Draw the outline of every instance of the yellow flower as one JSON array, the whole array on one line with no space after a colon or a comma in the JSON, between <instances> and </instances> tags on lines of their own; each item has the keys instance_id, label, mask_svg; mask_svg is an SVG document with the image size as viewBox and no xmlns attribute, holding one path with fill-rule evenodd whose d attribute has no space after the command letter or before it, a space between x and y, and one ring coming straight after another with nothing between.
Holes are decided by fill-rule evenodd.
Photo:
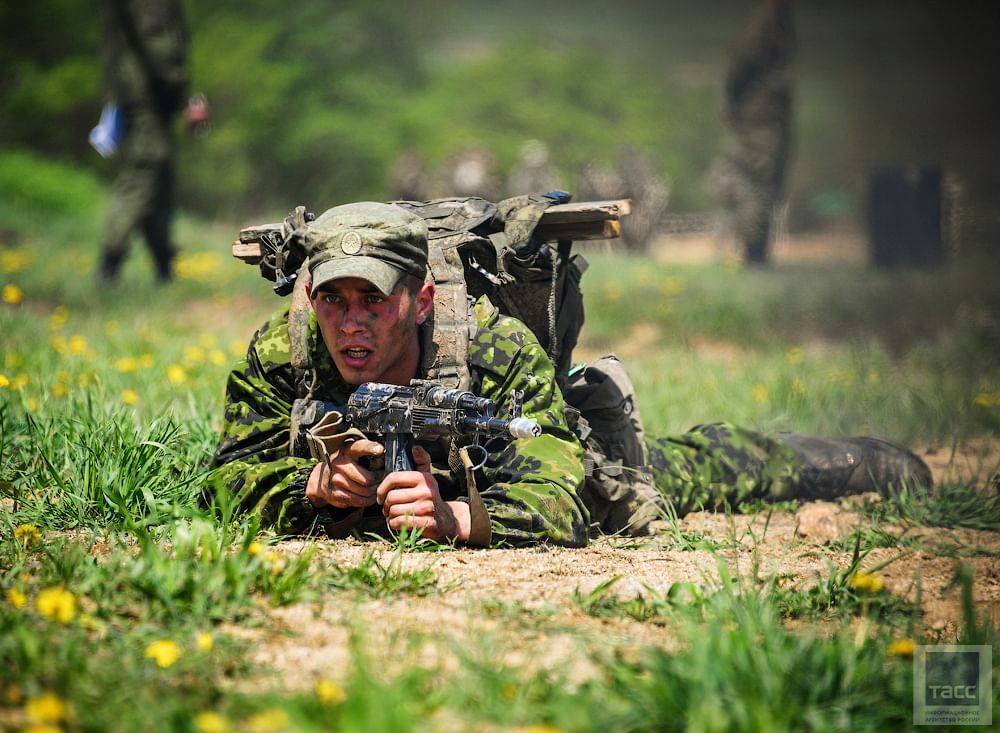
<instances>
[{"instance_id":1,"label":"yellow flower","mask_svg":"<svg viewBox=\"0 0 1000 733\"><path fill-rule=\"evenodd\" d=\"M329 679L323 679L317 682L315 689L317 697L323 702L329 704L340 704L346 700L346 694L342 687L334 681Z\"/></svg>"},{"instance_id":2,"label":"yellow flower","mask_svg":"<svg viewBox=\"0 0 1000 733\"><path fill-rule=\"evenodd\" d=\"M143 353L139 358L138 364L140 368L144 369L148 369L153 367L155 363L153 355L149 353Z\"/></svg>"},{"instance_id":3,"label":"yellow flower","mask_svg":"<svg viewBox=\"0 0 1000 733\"><path fill-rule=\"evenodd\" d=\"M25 251L16 249L0 251L0 267L5 273L12 274L21 271L26 267L30 260L29 256Z\"/></svg>"},{"instance_id":4,"label":"yellow flower","mask_svg":"<svg viewBox=\"0 0 1000 733\"><path fill-rule=\"evenodd\" d=\"M535 724L531 725L518 727L514 729L516 733L563 733L560 728L546 724Z\"/></svg>"},{"instance_id":5,"label":"yellow flower","mask_svg":"<svg viewBox=\"0 0 1000 733\"><path fill-rule=\"evenodd\" d=\"M64 625L69 624L75 615L76 609L76 600L73 594L68 591L62 586L55 586L40 591L35 602L36 608L40 615L49 620L56 620Z\"/></svg>"},{"instance_id":6,"label":"yellow flower","mask_svg":"<svg viewBox=\"0 0 1000 733\"><path fill-rule=\"evenodd\" d=\"M803 397L806 393L806 389L804 383L799 379L797 378L792 381L791 390L792 394L798 397Z\"/></svg>"},{"instance_id":7,"label":"yellow flower","mask_svg":"<svg viewBox=\"0 0 1000 733\"><path fill-rule=\"evenodd\" d=\"M26 604L27 600L25 595L20 590L13 588L7 589L7 598L11 605L17 608L23 608Z\"/></svg>"},{"instance_id":8,"label":"yellow flower","mask_svg":"<svg viewBox=\"0 0 1000 733\"><path fill-rule=\"evenodd\" d=\"M247 550L248 555L255 556L259 554L264 548L264 546L261 542L254 540L248 545Z\"/></svg>"},{"instance_id":9,"label":"yellow flower","mask_svg":"<svg viewBox=\"0 0 1000 733\"><path fill-rule=\"evenodd\" d=\"M121 357L115 363L116 368L119 372L126 373L131 373L136 371L137 367L137 363L135 359L131 357Z\"/></svg>"},{"instance_id":10,"label":"yellow flower","mask_svg":"<svg viewBox=\"0 0 1000 733\"><path fill-rule=\"evenodd\" d=\"M887 648L887 654L890 656L913 657L915 650L915 644L914 640L907 638L892 641Z\"/></svg>"},{"instance_id":11,"label":"yellow flower","mask_svg":"<svg viewBox=\"0 0 1000 733\"><path fill-rule=\"evenodd\" d=\"M253 733L277 733L287 728L289 721L288 715L284 710L277 708L271 708L259 712L250 717L247 723L247 729Z\"/></svg>"},{"instance_id":12,"label":"yellow flower","mask_svg":"<svg viewBox=\"0 0 1000 733\"><path fill-rule=\"evenodd\" d=\"M67 345L70 353L76 355L80 355L86 352L87 348L87 341L82 335L74 335L70 337Z\"/></svg>"},{"instance_id":13,"label":"yellow flower","mask_svg":"<svg viewBox=\"0 0 1000 733\"><path fill-rule=\"evenodd\" d=\"M786 354L786 360L790 365L799 364L802 360L802 349L796 345L787 349Z\"/></svg>"},{"instance_id":14,"label":"yellow flower","mask_svg":"<svg viewBox=\"0 0 1000 733\"><path fill-rule=\"evenodd\" d=\"M118 335L119 331L119 323L115 320L112 319L105 322L104 327L104 331L106 336L112 337Z\"/></svg>"},{"instance_id":15,"label":"yellow flower","mask_svg":"<svg viewBox=\"0 0 1000 733\"><path fill-rule=\"evenodd\" d=\"M207 653L211 651L213 647L213 636L208 632L202 632L196 636L196 644L199 650L205 653Z\"/></svg>"},{"instance_id":16,"label":"yellow flower","mask_svg":"<svg viewBox=\"0 0 1000 733\"><path fill-rule=\"evenodd\" d=\"M3 286L2 295L3 302L9 305L18 305L23 300L23 292L20 287L14 284L8 284Z\"/></svg>"},{"instance_id":17,"label":"yellow flower","mask_svg":"<svg viewBox=\"0 0 1000 733\"><path fill-rule=\"evenodd\" d=\"M10 385L10 381L8 377L0 372L0 389L6 388Z\"/></svg>"},{"instance_id":18,"label":"yellow flower","mask_svg":"<svg viewBox=\"0 0 1000 733\"><path fill-rule=\"evenodd\" d=\"M761 404L765 404L768 402L769 394L767 387L762 384L756 384L753 388L752 392L754 400Z\"/></svg>"},{"instance_id":19,"label":"yellow flower","mask_svg":"<svg viewBox=\"0 0 1000 733\"><path fill-rule=\"evenodd\" d=\"M881 379L880 373L873 369L870 369L867 373L865 379L866 383L870 385L874 385L879 383Z\"/></svg>"},{"instance_id":20,"label":"yellow flower","mask_svg":"<svg viewBox=\"0 0 1000 733\"><path fill-rule=\"evenodd\" d=\"M56 382L53 386L51 392L54 397L65 397L68 393L67 385L63 382Z\"/></svg>"},{"instance_id":21,"label":"yellow flower","mask_svg":"<svg viewBox=\"0 0 1000 733\"><path fill-rule=\"evenodd\" d=\"M265 561L269 567L272 575L277 575L284 569L287 564L287 559L275 551L269 551L265 556Z\"/></svg>"},{"instance_id":22,"label":"yellow flower","mask_svg":"<svg viewBox=\"0 0 1000 733\"><path fill-rule=\"evenodd\" d=\"M65 703L56 695L52 693L42 693L44 694L29 699L25 704L25 714L29 721L35 723L57 723L65 717L66 711Z\"/></svg>"},{"instance_id":23,"label":"yellow flower","mask_svg":"<svg viewBox=\"0 0 1000 733\"><path fill-rule=\"evenodd\" d=\"M36 526L32 524L19 524L14 531L14 538L25 545L41 540L42 536L40 532Z\"/></svg>"},{"instance_id":24,"label":"yellow flower","mask_svg":"<svg viewBox=\"0 0 1000 733\"><path fill-rule=\"evenodd\" d=\"M11 381L11 387L16 390L21 390L29 384L29 375L23 372L18 374Z\"/></svg>"},{"instance_id":25,"label":"yellow flower","mask_svg":"<svg viewBox=\"0 0 1000 733\"><path fill-rule=\"evenodd\" d=\"M199 344L203 349L208 350L216 348L216 338L214 334L208 333L202 333L199 337Z\"/></svg>"},{"instance_id":26,"label":"yellow flower","mask_svg":"<svg viewBox=\"0 0 1000 733\"><path fill-rule=\"evenodd\" d=\"M230 728L229 722L225 717L218 713L213 711L201 711L195 717L194 723L197 730L201 733L226 733Z\"/></svg>"},{"instance_id":27,"label":"yellow flower","mask_svg":"<svg viewBox=\"0 0 1000 733\"><path fill-rule=\"evenodd\" d=\"M65 325L69 317L69 311L65 306L61 305L55 309L50 317L50 328L53 330L59 330Z\"/></svg>"},{"instance_id":28,"label":"yellow flower","mask_svg":"<svg viewBox=\"0 0 1000 733\"><path fill-rule=\"evenodd\" d=\"M661 294L666 297L675 297L681 295L685 289L685 284L682 280L675 278L669 277L660 282L658 289Z\"/></svg>"},{"instance_id":29,"label":"yellow flower","mask_svg":"<svg viewBox=\"0 0 1000 733\"><path fill-rule=\"evenodd\" d=\"M228 362L228 358L222 350L214 349L208 353L208 361L215 366L225 366Z\"/></svg>"},{"instance_id":30,"label":"yellow flower","mask_svg":"<svg viewBox=\"0 0 1000 733\"><path fill-rule=\"evenodd\" d=\"M230 342L229 349L230 354L235 357L244 357L247 353L247 346L246 342L235 339Z\"/></svg>"},{"instance_id":31,"label":"yellow flower","mask_svg":"<svg viewBox=\"0 0 1000 733\"><path fill-rule=\"evenodd\" d=\"M984 407L1000 406L1000 392L984 392L977 395L974 401L976 405Z\"/></svg>"},{"instance_id":32,"label":"yellow flower","mask_svg":"<svg viewBox=\"0 0 1000 733\"><path fill-rule=\"evenodd\" d=\"M181 650L178 644L171 640L158 640L149 644L146 649L144 656L153 659L158 666L162 668L167 668L174 664L180 656Z\"/></svg>"},{"instance_id":33,"label":"yellow flower","mask_svg":"<svg viewBox=\"0 0 1000 733\"><path fill-rule=\"evenodd\" d=\"M37 411L38 405L37 399L34 397L28 397L25 402L25 406L28 412L33 412Z\"/></svg>"},{"instance_id":34,"label":"yellow flower","mask_svg":"<svg viewBox=\"0 0 1000 733\"><path fill-rule=\"evenodd\" d=\"M186 372L182 366L174 364L167 367L167 377L170 382L175 385L179 385L185 382L187 377Z\"/></svg>"},{"instance_id":35,"label":"yellow flower","mask_svg":"<svg viewBox=\"0 0 1000 733\"><path fill-rule=\"evenodd\" d=\"M513 702L517 695L518 687L512 683L506 683L501 688L501 695L506 702Z\"/></svg>"},{"instance_id":36,"label":"yellow flower","mask_svg":"<svg viewBox=\"0 0 1000 733\"><path fill-rule=\"evenodd\" d=\"M183 358L185 362L194 365L202 363L205 358L204 350L200 348L201 347L188 345L183 348Z\"/></svg>"},{"instance_id":37,"label":"yellow flower","mask_svg":"<svg viewBox=\"0 0 1000 733\"><path fill-rule=\"evenodd\" d=\"M863 592L877 593L884 589L884 581L880 575L862 572L858 572L851 577L849 584L853 589Z\"/></svg>"},{"instance_id":38,"label":"yellow flower","mask_svg":"<svg viewBox=\"0 0 1000 733\"><path fill-rule=\"evenodd\" d=\"M127 405L132 405L138 403L140 399L139 393L132 389L127 388L121 392L121 400Z\"/></svg>"}]
</instances>

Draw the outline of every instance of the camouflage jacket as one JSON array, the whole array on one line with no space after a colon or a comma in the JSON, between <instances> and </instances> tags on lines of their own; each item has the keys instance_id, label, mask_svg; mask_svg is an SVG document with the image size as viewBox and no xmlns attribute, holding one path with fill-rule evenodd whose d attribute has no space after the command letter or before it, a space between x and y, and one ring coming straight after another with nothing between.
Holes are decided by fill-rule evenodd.
<instances>
[{"instance_id":1,"label":"camouflage jacket","mask_svg":"<svg viewBox=\"0 0 1000 733\"><path fill-rule=\"evenodd\" d=\"M523 414L543 425L543 436L490 446L490 459L476 474L476 485L489 521L492 545L518 545L540 542L582 547L587 542L588 514L577 492L583 480L582 448L565 421L563 399L556 384L553 365L530 331L517 320L501 316L484 297L473 307L477 329L468 349L473 392L506 405L514 389L524 391ZM292 367L286 311L275 314L252 338L246 358L231 373L227 385L225 419L221 442L215 454L209 488L225 485L243 510L259 512L263 523L285 534L324 532L332 536L344 536L343 522L352 510L327 507L316 510L305 496L305 486L315 461L307 456L289 455L291 412L294 400L305 396L306 384ZM353 388L341 378L324 344L314 316L310 315L308 348L316 379L313 398L344 405ZM448 467L446 446L427 445L444 500L468 500L462 479ZM379 506L365 511L381 517Z\"/></svg>"}]
</instances>

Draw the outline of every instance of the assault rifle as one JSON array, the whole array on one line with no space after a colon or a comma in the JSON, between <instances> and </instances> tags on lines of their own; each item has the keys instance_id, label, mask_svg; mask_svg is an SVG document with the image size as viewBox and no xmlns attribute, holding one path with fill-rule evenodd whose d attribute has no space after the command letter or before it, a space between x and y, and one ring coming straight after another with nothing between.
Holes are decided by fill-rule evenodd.
<instances>
[{"instance_id":1,"label":"assault rifle","mask_svg":"<svg viewBox=\"0 0 1000 733\"><path fill-rule=\"evenodd\" d=\"M413 440L424 440L447 436L483 436L504 435L516 438L538 437L543 430L538 422L520 415L520 395L515 395L509 408L510 418L495 417L495 401L458 389L448 389L431 380L412 380L409 387L378 383L364 383L350 396L345 417L350 424L364 433L383 436L385 451L385 471L415 470L411 452Z\"/></svg>"}]
</instances>

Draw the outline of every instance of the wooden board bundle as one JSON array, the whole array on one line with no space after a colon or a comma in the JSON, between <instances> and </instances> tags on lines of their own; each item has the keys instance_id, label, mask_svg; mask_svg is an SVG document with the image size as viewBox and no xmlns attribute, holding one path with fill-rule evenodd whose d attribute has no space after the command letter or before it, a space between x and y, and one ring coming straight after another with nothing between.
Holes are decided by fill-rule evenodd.
<instances>
[{"instance_id":1,"label":"wooden board bundle","mask_svg":"<svg viewBox=\"0 0 1000 733\"><path fill-rule=\"evenodd\" d=\"M544 241L555 241L568 240L573 241L611 239L620 236L620 217L630 214L631 204L629 199L594 201L553 205L543 213L535 230L535 235ZM280 223L250 226L241 230L239 239L232 244L232 255L248 264L257 265L261 259L261 236L282 228Z\"/></svg>"}]
</instances>

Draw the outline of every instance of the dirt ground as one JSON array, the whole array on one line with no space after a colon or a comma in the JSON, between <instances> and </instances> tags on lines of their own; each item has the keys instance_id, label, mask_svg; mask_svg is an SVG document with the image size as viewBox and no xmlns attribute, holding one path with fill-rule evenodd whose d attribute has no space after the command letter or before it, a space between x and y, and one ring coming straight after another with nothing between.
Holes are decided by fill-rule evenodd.
<instances>
[{"instance_id":1,"label":"dirt ground","mask_svg":"<svg viewBox=\"0 0 1000 733\"><path fill-rule=\"evenodd\" d=\"M321 603L302 604L270 611L268 625L230 630L253 643L255 658L275 671L279 683L293 689L310 687L317 679L346 675L355 632L361 634L364 652L377 675L414 666L446 669L471 648L489 663L521 668L557 667L585 680L593 670L589 654L598 649L628 658L651 645L670 649L678 642L669 625L622 618L595 618L584 613L573 599L618 576L614 591L621 599L651 592L664 595L673 583L684 580L709 589L718 585L718 562L725 562L732 576L747 584L779 574L803 589L851 563L851 545L841 541L863 522L850 500L835 504L820 502L805 503L795 512L729 516L701 511L682 518L681 527L686 534L703 536L729 548L715 551L677 549L669 534L632 540L619 537L600 538L585 548L464 549L403 555L403 569L431 568L436 576L436 591L424 597L403 596L386 600L361 599L354 593L333 593ZM923 610L918 631L925 639L947 642L956 640L961 616L960 591L952 582L960 562L973 569L976 610L1000 625L1000 532L896 527L889 530L919 539L918 548L878 548L867 556L862 567L870 569L892 560L879 571L889 592L914 602L919 591ZM377 544L348 540L321 545L321 560L356 566ZM1000 445L969 447L970 455L991 454L1000 457ZM939 477L948 465L944 455L926 456ZM305 546L301 542L279 544L280 552L295 553ZM389 562L392 553L385 549L382 561Z\"/></svg>"}]
</instances>

